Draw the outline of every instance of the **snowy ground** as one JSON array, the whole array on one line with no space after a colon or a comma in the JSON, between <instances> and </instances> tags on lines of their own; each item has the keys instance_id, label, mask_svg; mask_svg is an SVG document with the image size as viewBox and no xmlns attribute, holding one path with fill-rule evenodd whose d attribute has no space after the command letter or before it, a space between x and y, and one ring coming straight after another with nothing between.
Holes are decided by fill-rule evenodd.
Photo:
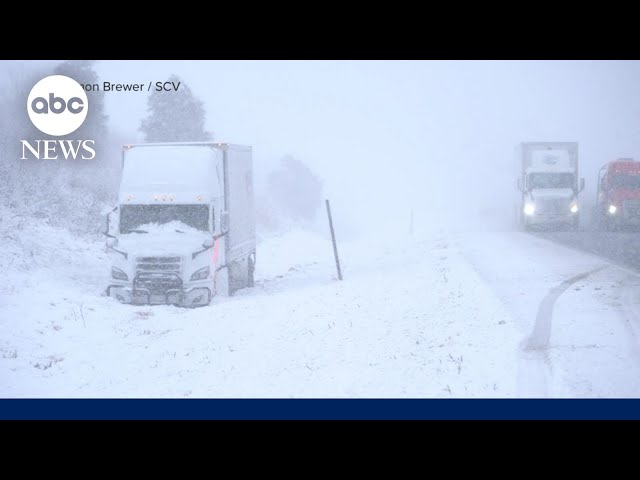
<instances>
[{"instance_id":1,"label":"snowy ground","mask_svg":"<svg viewBox=\"0 0 640 480\"><path fill-rule=\"evenodd\" d=\"M31 219L7 239L0 255L0 265L9 281L0 286L0 397L506 397L529 396L635 396L640 394L640 357L636 334L639 276L602 260L522 233L441 234L399 239L388 235L339 245L345 281L337 282L329 239L302 230L260 240L255 286L229 298L215 299L211 306L192 310L167 306L137 307L122 305L102 295L108 271L101 238L79 238ZM552 290L564 281L597 268L604 268L569 285L566 291Z\"/></svg>"},{"instance_id":2,"label":"snowy ground","mask_svg":"<svg viewBox=\"0 0 640 480\"><path fill-rule=\"evenodd\" d=\"M526 397L640 397L640 276L635 272L613 264L601 257L582 252L520 232L485 233L459 236L455 243L493 292L497 294L514 319L523 340L518 353L518 395Z\"/></svg>"}]
</instances>

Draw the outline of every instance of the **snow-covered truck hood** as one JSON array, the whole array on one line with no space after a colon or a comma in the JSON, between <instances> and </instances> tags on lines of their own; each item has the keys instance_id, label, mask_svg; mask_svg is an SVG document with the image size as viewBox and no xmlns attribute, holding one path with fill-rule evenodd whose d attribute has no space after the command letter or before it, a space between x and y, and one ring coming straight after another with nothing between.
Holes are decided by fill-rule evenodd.
<instances>
[{"instance_id":1,"label":"snow-covered truck hood","mask_svg":"<svg viewBox=\"0 0 640 480\"><path fill-rule=\"evenodd\" d=\"M172 222L162 225L149 224L140 226L139 229L149 233L132 233L119 235L117 249L125 252L133 256L182 256L189 255L197 251L202 250L204 241L211 236L209 233L194 229L179 222Z\"/></svg>"},{"instance_id":2,"label":"snow-covered truck hood","mask_svg":"<svg viewBox=\"0 0 640 480\"><path fill-rule=\"evenodd\" d=\"M120 235L119 238L117 249L125 252L133 256L182 256L189 255L197 251L202 250L204 241L208 236L205 234L182 234L178 233L154 234L143 234L131 233L133 234Z\"/></svg>"}]
</instances>

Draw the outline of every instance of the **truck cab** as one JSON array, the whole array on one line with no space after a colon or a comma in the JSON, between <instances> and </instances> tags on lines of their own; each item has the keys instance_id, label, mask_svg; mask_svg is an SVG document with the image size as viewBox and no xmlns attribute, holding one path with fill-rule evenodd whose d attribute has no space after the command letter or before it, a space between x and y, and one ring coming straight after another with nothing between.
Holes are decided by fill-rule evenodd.
<instances>
[{"instance_id":1,"label":"truck cab","mask_svg":"<svg viewBox=\"0 0 640 480\"><path fill-rule=\"evenodd\" d=\"M596 208L596 217L598 226L602 229L613 231L628 226L640 226L640 163L630 158L623 158L608 163L599 169Z\"/></svg>"},{"instance_id":2,"label":"truck cab","mask_svg":"<svg viewBox=\"0 0 640 480\"><path fill-rule=\"evenodd\" d=\"M578 179L578 173L577 142L527 142L519 145L516 149L516 163L519 167L517 186L520 192L519 215L521 225L528 230L535 226L542 226L555 228L566 227L577 229L579 225L579 210L578 195L584 188L584 179Z\"/></svg>"},{"instance_id":3,"label":"truck cab","mask_svg":"<svg viewBox=\"0 0 640 480\"><path fill-rule=\"evenodd\" d=\"M123 147L123 166L117 206L106 218L106 247L111 261L107 294L123 303L142 304L172 304L190 307L208 305L215 294L227 295L240 288L252 286L255 261L255 224L253 206L251 147L214 143L158 144L128 145Z\"/></svg>"}]
</instances>

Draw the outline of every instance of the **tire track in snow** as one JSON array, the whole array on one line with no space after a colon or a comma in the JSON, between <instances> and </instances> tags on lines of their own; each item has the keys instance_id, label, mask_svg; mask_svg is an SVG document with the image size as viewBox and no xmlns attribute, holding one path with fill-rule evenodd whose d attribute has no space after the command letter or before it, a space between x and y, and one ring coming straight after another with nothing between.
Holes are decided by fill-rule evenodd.
<instances>
[{"instance_id":1,"label":"tire track in snow","mask_svg":"<svg viewBox=\"0 0 640 480\"><path fill-rule=\"evenodd\" d=\"M620 315L620 319L628 335L628 342L629 348L637 362L640 362L640 344L637 329L639 325L640 313L636 307L637 295L637 290L630 288L623 289L623 298L624 300L619 308ZM634 272L633 274L637 276Z\"/></svg>"},{"instance_id":2,"label":"tire track in snow","mask_svg":"<svg viewBox=\"0 0 640 480\"><path fill-rule=\"evenodd\" d=\"M554 306L559 297L573 284L583 279L608 267L604 265L569 278L550 290L540 303L533 329L525 343L523 349L527 351L536 350L543 350L547 348L550 340Z\"/></svg>"},{"instance_id":3,"label":"tire track in snow","mask_svg":"<svg viewBox=\"0 0 640 480\"><path fill-rule=\"evenodd\" d=\"M636 235L620 232L605 232L581 231L579 232L544 232L534 233L533 236L564 246L573 250L583 252L601 258L610 263L610 265L634 277L640 276L640 255L640 246L636 243L638 239ZM636 330L640 316L638 309L633 307L635 299L636 289L626 289L622 304L617 306L622 322L628 334L629 349L640 363L640 337Z\"/></svg>"},{"instance_id":4,"label":"tire track in snow","mask_svg":"<svg viewBox=\"0 0 640 480\"><path fill-rule=\"evenodd\" d=\"M523 340L518 358L518 391L520 397L531 398L545 398L549 396L548 386L552 371L552 366L548 351L549 339L550 341L554 306L559 297L575 283L591 275L608 267L608 265L603 265L574 276L562 282L550 290L540 303L538 309L534 326L529 336Z\"/></svg>"}]
</instances>

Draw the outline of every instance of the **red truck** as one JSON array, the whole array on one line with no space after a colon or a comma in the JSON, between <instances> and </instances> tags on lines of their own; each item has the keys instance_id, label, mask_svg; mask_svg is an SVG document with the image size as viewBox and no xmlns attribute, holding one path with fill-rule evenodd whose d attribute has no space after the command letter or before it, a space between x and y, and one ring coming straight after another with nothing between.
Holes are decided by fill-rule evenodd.
<instances>
[{"instance_id":1,"label":"red truck","mask_svg":"<svg viewBox=\"0 0 640 480\"><path fill-rule=\"evenodd\" d=\"M596 211L596 217L598 225L601 229L612 231L629 226L640 226L640 162L625 158L609 162L601 168L599 172Z\"/></svg>"}]
</instances>

